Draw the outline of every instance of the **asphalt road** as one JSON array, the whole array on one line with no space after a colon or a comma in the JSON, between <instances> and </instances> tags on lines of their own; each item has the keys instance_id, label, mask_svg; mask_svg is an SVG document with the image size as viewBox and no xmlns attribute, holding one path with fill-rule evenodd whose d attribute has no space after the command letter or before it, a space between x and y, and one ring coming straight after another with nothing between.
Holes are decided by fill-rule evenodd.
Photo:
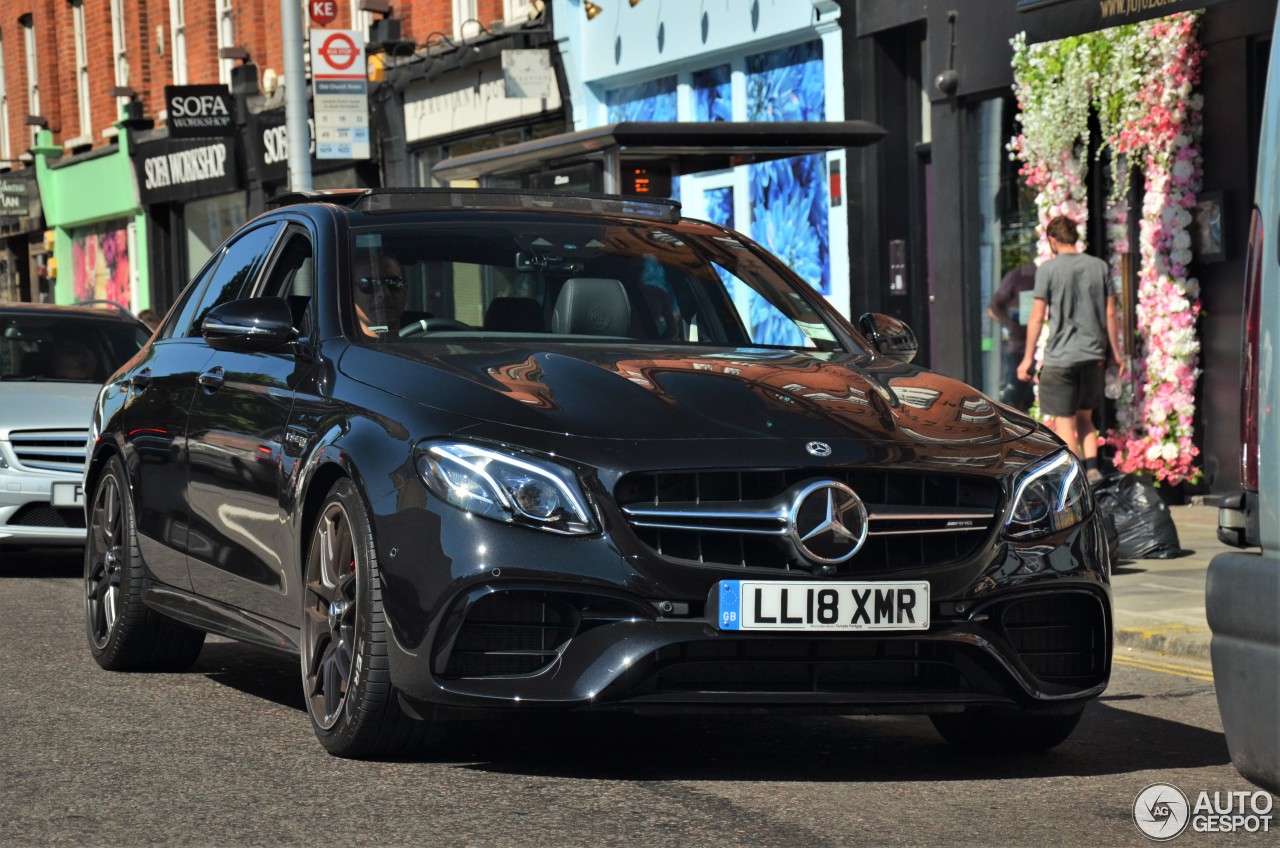
<instances>
[{"instance_id":1,"label":"asphalt road","mask_svg":"<svg viewBox=\"0 0 1280 848\"><path fill-rule=\"evenodd\" d=\"M124 675L100 671L84 645L79 556L0 552L0 700L4 737L0 752L0 845L222 845L606 846L1080 845L1150 845L1131 820L1135 796L1151 782L1172 782L1194 799L1198 791L1254 791L1231 767L1206 666L1164 669L1159 656L1128 653L1070 741L1044 756L967 755L946 747L925 718L714 718L645 720L621 716L455 723L441 729L437 756L422 761L363 763L330 758L313 738L301 701L296 661L232 642L210 641L193 671L176 675ZM1174 844L1274 846L1277 834L1198 834L1187 831Z\"/></svg>"}]
</instances>

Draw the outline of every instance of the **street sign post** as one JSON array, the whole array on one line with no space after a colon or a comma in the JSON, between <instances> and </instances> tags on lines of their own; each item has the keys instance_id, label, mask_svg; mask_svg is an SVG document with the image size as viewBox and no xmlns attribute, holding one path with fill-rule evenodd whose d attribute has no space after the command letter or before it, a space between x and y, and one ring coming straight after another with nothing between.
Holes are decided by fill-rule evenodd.
<instances>
[{"instance_id":1,"label":"street sign post","mask_svg":"<svg viewBox=\"0 0 1280 848\"><path fill-rule=\"evenodd\" d=\"M369 120L366 65L363 34L356 30L333 30L311 29L311 55L317 159L370 159Z\"/></svg>"},{"instance_id":2,"label":"street sign post","mask_svg":"<svg viewBox=\"0 0 1280 848\"><path fill-rule=\"evenodd\" d=\"M314 25L318 27L325 27L336 19L338 12L338 0L309 0L308 7L310 17Z\"/></svg>"}]
</instances>

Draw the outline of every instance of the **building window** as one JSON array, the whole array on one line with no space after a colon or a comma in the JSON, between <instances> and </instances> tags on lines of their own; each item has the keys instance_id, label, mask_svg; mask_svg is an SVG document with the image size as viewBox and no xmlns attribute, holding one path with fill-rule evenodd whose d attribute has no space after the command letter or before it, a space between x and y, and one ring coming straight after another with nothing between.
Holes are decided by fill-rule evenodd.
<instances>
[{"instance_id":1,"label":"building window","mask_svg":"<svg viewBox=\"0 0 1280 848\"><path fill-rule=\"evenodd\" d=\"M11 149L9 115L9 106L7 94L7 83L5 74L0 74L0 159L7 163L11 160ZM5 68L4 57L3 40L0 38L0 68Z\"/></svg>"},{"instance_id":2,"label":"building window","mask_svg":"<svg viewBox=\"0 0 1280 848\"><path fill-rule=\"evenodd\" d=\"M25 14L19 18L19 22L23 29L23 33L28 93L28 115L41 116L41 108L39 91L38 68L33 20L31 14ZM39 127L31 126L31 141L33 145L36 143Z\"/></svg>"},{"instance_id":3,"label":"building window","mask_svg":"<svg viewBox=\"0 0 1280 848\"><path fill-rule=\"evenodd\" d=\"M235 44L234 31L234 23L232 15L232 0L217 0L217 45L220 57L222 48L230 48ZM219 83L230 84L232 70L236 64L236 60L220 58L219 63Z\"/></svg>"},{"instance_id":4,"label":"building window","mask_svg":"<svg viewBox=\"0 0 1280 848\"><path fill-rule=\"evenodd\" d=\"M129 86L129 66L127 58L127 32L124 11L123 0L111 0L110 8L112 29L113 59L114 63L115 85L119 87ZM128 103L128 98L117 98L117 104L118 110Z\"/></svg>"},{"instance_id":5,"label":"building window","mask_svg":"<svg viewBox=\"0 0 1280 848\"><path fill-rule=\"evenodd\" d=\"M351 28L360 32L368 39L369 29L373 22L373 13L359 9L359 0L352 0L351 5L352 10L351 23Z\"/></svg>"},{"instance_id":6,"label":"building window","mask_svg":"<svg viewBox=\"0 0 1280 848\"><path fill-rule=\"evenodd\" d=\"M453 18L453 32L454 38L460 40L468 36L475 36L479 31L474 23L464 27L465 22L478 20L477 0L453 0L452 6Z\"/></svg>"},{"instance_id":7,"label":"building window","mask_svg":"<svg viewBox=\"0 0 1280 848\"><path fill-rule=\"evenodd\" d=\"M79 127L79 140L92 139L92 121L88 59L83 0L71 0L76 67L76 84L78 103Z\"/></svg>"},{"instance_id":8,"label":"building window","mask_svg":"<svg viewBox=\"0 0 1280 848\"><path fill-rule=\"evenodd\" d=\"M172 37L172 81L174 85L184 85L188 84L184 0L170 0L170 26Z\"/></svg>"},{"instance_id":9,"label":"building window","mask_svg":"<svg viewBox=\"0 0 1280 848\"><path fill-rule=\"evenodd\" d=\"M504 0L504 23L517 25L535 18L542 4L536 0Z\"/></svg>"}]
</instances>

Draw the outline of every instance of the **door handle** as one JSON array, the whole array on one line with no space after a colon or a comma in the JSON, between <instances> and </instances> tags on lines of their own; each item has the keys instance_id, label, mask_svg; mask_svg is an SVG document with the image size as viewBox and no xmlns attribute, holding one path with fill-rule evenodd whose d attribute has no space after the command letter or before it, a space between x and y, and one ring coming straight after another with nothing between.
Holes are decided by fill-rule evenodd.
<instances>
[{"instance_id":1,"label":"door handle","mask_svg":"<svg viewBox=\"0 0 1280 848\"><path fill-rule=\"evenodd\" d=\"M122 387L127 389L131 387L140 391L148 387L152 381L152 370L148 367L136 373L130 378L121 381Z\"/></svg>"},{"instance_id":2,"label":"door handle","mask_svg":"<svg viewBox=\"0 0 1280 848\"><path fill-rule=\"evenodd\" d=\"M221 367L216 367L199 375L198 381L201 386L207 389L213 390L218 388L224 383L224 369Z\"/></svg>"}]
</instances>

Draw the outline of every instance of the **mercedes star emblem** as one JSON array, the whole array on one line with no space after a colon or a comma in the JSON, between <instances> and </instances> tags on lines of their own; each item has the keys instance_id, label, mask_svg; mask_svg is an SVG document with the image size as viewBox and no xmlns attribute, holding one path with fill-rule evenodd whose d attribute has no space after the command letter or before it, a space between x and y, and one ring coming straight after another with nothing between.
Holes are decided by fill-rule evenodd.
<instances>
[{"instance_id":1,"label":"mercedes star emblem","mask_svg":"<svg viewBox=\"0 0 1280 848\"><path fill-rule=\"evenodd\" d=\"M830 445L824 442L818 441L811 441L806 444L806 451L813 456L818 457L827 457L831 455L832 449Z\"/></svg>"},{"instance_id":2,"label":"mercedes star emblem","mask_svg":"<svg viewBox=\"0 0 1280 848\"><path fill-rule=\"evenodd\" d=\"M859 550L867 537L868 525L866 508L856 493L845 484L831 480L821 480L802 486L794 497L789 515L789 532L800 552L809 559L818 563L833 564L847 561Z\"/></svg>"}]
</instances>

